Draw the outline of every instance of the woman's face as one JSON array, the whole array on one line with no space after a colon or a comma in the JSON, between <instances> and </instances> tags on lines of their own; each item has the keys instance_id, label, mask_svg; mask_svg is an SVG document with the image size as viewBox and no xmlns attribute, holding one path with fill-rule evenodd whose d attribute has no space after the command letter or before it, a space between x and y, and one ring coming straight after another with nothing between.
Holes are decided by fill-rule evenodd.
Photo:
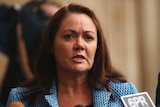
<instances>
[{"instance_id":1,"label":"woman's face","mask_svg":"<svg viewBox=\"0 0 160 107\"><path fill-rule=\"evenodd\" d=\"M60 71L82 72L86 72L90 70L94 62L94 59L97 47L97 33L95 25L91 19L91 18L84 14L72 13L63 20L61 24L59 29L56 34L52 50L53 51L57 66L58 73Z\"/></svg>"}]
</instances>

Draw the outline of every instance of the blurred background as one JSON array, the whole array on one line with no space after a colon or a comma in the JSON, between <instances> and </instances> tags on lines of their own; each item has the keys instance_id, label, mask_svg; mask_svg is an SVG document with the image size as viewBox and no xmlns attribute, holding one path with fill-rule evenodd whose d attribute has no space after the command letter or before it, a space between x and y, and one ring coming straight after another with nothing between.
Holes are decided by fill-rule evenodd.
<instances>
[{"instance_id":1,"label":"blurred background","mask_svg":"<svg viewBox=\"0 0 160 107\"><path fill-rule=\"evenodd\" d=\"M160 49L159 45L160 37L160 20L159 22L160 16L160 0L57 0L64 5L68 4L72 2L79 3L87 6L94 10L98 17L100 21L107 39L108 44L111 56L111 59L114 67L126 77L128 81L133 82L136 86L140 92L144 91L148 92L154 102L155 100L156 88L158 81L158 74L160 70ZM7 63L9 60L5 54L3 57L0 57L0 76L0 82L3 77L2 77L7 66ZM0 3L10 6L17 4L22 6L30 0L1 0ZM0 54L4 54L1 51Z\"/></svg>"}]
</instances>

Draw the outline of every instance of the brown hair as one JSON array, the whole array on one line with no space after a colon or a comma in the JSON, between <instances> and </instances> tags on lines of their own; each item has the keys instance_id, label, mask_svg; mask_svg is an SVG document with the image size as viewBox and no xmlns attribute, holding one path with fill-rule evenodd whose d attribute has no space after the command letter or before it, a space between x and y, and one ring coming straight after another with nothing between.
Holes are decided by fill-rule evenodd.
<instances>
[{"instance_id":1,"label":"brown hair","mask_svg":"<svg viewBox=\"0 0 160 107\"><path fill-rule=\"evenodd\" d=\"M112 67L108 50L106 42L100 23L97 18L93 11L86 7L81 5L75 4L70 4L67 6L62 8L57 12L55 14L50 20L47 30L42 42L36 62L35 67L35 78L33 81L29 82L23 86L32 86L30 93L29 91L26 97L25 95L25 99L31 99L28 101L34 102L34 101L38 93L41 92L44 94L48 93L53 81L57 82L56 65L54 56L51 54L51 50L55 36L58 30L61 25L61 23L65 17L72 13L80 13L88 15L92 20L96 27L97 31L97 35L98 39L97 48L95 56L95 60L93 66L89 72L89 76L88 79L91 86L95 89L100 89L105 86L108 91L111 91L108 80L111 78L119 80L124 82L125 80L122 76L117 73L112 72ZM42 91L40 87L44 87Z\"/></svg>"}]
</instances>

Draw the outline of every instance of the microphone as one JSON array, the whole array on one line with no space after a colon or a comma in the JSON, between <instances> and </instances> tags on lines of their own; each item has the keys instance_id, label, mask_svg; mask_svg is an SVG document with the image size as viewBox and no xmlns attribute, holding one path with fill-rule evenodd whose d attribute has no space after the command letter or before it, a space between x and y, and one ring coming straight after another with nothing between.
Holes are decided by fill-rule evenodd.
<instances>
[{"instance_id":1,"label":"microphone","mask_svg":"<svg viewBox=\"0 0 160 107\"><path fill-rule=\"evenodd\" d=\"M8 107L26 107L20 102L13 102L11 103L10 103Z\"/></svg>"},{"instance_id":2,"label":"microphone","mask_svg":"<svg viewBox=\"0 0 160 107\"><path fill-rule=\"evenodd\" d=\"M132 95L121 96L122 103L123 103L125 107L157 107L155 105L151 99L148 93L146 92L140 92L142 93L130 94Z\"/></svg>"},{"instance_id":3,"label":"microphone","mask_svg":"<svg viewBox=\"0 0 160 107\"><path fill-rule=\"evenodd\" d=\"M83 107L85 106L78 104L80 105L73 106L76 107Z\"/></svg>"}]
</instances>

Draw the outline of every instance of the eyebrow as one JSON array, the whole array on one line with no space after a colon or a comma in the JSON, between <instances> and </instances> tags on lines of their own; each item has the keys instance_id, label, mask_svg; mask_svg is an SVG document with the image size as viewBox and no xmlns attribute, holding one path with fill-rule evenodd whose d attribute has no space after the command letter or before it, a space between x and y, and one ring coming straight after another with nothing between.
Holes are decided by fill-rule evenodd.
<instances>
[{"instance_id":1,"label":"eyebrow","mask_svg":"<svg viewBox=\"0 0 160 107\"><path fill-rule=\"evenodd\" d=\"M75 30L71 29L67 29L63 31L65 32L69 31L73 33L77 33ZM97 33L92 31L88 30L90 31L85 31L85 33L91 33L95 35Z\"/></svg>"},{"instance_id":2,"label":"eyebrow","mask_svg":"<svg viewBox=\"0 0 160 107\"><path fill-rule=\"evenodd\" d=\"M75 30L71 29L67 29L62 32L67 32L67 31L75 33L77 33Z\"/></svg>"}]
</instances>

